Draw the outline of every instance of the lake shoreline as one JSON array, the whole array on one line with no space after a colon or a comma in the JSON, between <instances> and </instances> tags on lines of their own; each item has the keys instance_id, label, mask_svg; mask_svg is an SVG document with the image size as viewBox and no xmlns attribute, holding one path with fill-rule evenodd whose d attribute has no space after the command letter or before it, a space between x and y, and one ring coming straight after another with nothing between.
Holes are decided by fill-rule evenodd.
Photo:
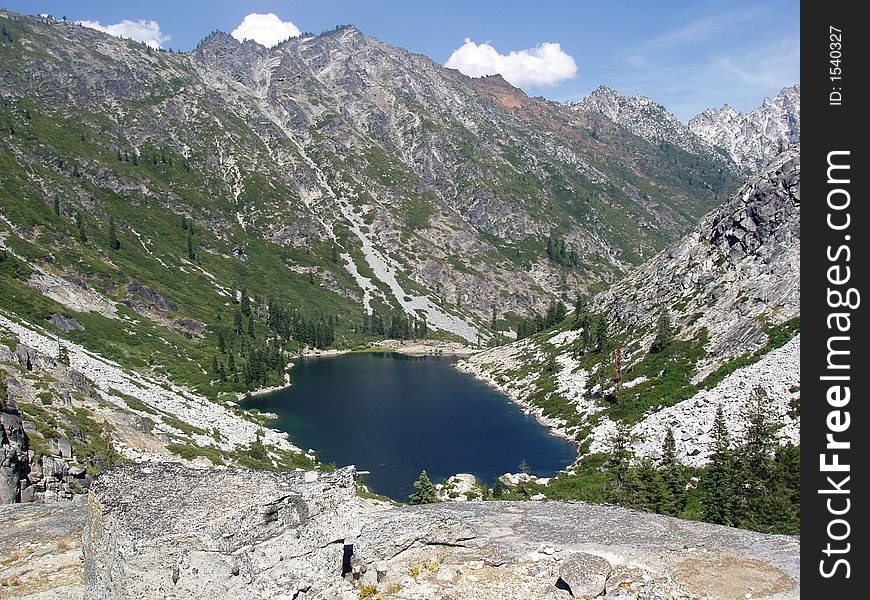
<instances>
[{"instance_id":1,"label":"lake shoreline","mask_svg":"<svg viewBox=\"0 0 870 600\"><path fill-rule=\"evenodd\" d=\"M453 364L454 368L463 373L468 375L497 392L522 409L524 413L534 418L539 424L547 429L550 435L564 439L574 445L576 449L576 457L573 463L567 467L563 471L576 463L582 456L580 452L581 442L574 437L568 434L562 422L544 415L542 409L521 398L518 393L510 393L513 391L502 386L492 378L487 376L483 370L476 368L466 361Z\"/></svg>"},{"instance_id":2,"label":"lake shoreline","mask_svg":"<svg viewBox=\"0 0 870 600\"><path fill-rule=\"evenodd\" d=\"M263 394L244 406L280 419L268 425L287 432L299 447L311 447L321 459L342 464L356 464L371 471L375 478L367 477L367 484L379 493L401 498L407 483L397 491L383 482L400 476L412 483L422 467L442 480L460 472L469 473L490 484L505 475L515 473L518 465L527 460L538 477L550 478L571 466L577 458L576 445L563 436L553 435L549 427L501 392L454 368L455 359L435 353L436 360L407 360L394 350L395 346L379 346L364 352L340 352L359 356L338 361L295 360L293 379L297 392ZM409 449L416 447L434 448L446 443L445 450L413 466L413 473L397 475L395 468L407 469ZM509 447L492 450L510 439ZM384 407L392 405L398 409L384 411ZM429 424L418 431L421 421ZM384 438L384 430L392 433Z\"/></svg>"},{"instance_id":3,"label":"lake shoreline","mask_svg":"<svg viewBox=\"0 0 870 600\"><path fill-rule=\"evenodd\" d=\"M483 350L457 342L441 340L397 340L387 339L362 348L348 349L314 349L306 347L300 352L294 355L285 367L285 384L260 388L249 392L237 394L237 400L241 402L246 396L256 397L284 390L292 386L292 382L290 373L295 365L294 360L300 358L323 357L332 357L350 354L374 352L392 352L409 356L443 356L468 357Z\"/></svg>"}]
</instances>

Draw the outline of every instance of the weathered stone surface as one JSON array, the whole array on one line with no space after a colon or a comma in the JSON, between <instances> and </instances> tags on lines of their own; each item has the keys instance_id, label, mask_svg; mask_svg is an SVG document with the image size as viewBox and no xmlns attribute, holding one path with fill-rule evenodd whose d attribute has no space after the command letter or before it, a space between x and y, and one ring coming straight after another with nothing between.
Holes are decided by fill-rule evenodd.
<instances>
[{"instance_id":1,"label":"weathered stone surface","mask_svg":"<svg viewBox=\"0 0 870 600\"><path fill-rule=\"evenodd\" d=\"M152 597L193 598L288 598L305 589L318 589L321 597L332 597L338 588L350 589L341 577L344 540L358 532L359 503L356 499L352 468L327 473L297 472L278 474L245 470L197 470L173 464L142 465L117 468L95 480L90 498L91 512L85 536L86 598L119 600Z\"/></svg>"},{"instance_id":2,"label":"weathered stone surface","mask_svg":"<svg viewBox=\"0 0 870 600\"><path fill-rule=\"evenodd\" d=\"M468 598L479 600L512 598L565 599L566 592L556 585L561 576L577 597L606 594L609 599L720 597L725 584L713 576L698 577L699 566L728 575L728 591L739 577L781 600L799 597L799 541L796 537L767 535L665 517L611 506L571 502L473 502L374 508L355 496L352 468L326 473L266 473L243 470L204 471L172 465L123 466L101 475L92 489L85 544L86 595L87 599L162 597L177 599L212 598L357 598L357 584L375 585L380 593L399 588L403 599ZM692 562L720 558L708 564Z\"/></svg>"},{"instance_id":3,"label":"weathered stone surface","mask_svg":"<svg viewBox=\"0 0 870 600\"><path fill-rule=\"evenodd\" d=\"M59 313L53 313L47 320L48 322L61 331L65 333L69 333L76 330L84 330L83 325L74 318L67 317Z\"/></svg>"},{"instance_id":4,"label":"weathered stone surface","mask_svg":"<svg viewBox=\"0 0 870 600\"><path fill-rule=\"evenodd\" d=\"M78 501L52 504L35 503L0 506L0 597L21 600L81 600L83 593L82 544L82 532L87 514L87 506L82 496Z\"/></svg>"},{"instance_id":5,"label":"weathered stone surface","mask_svg":"<svg viewBox=\"0 0 870 600\"><path fill-rule=\"evenodd\" d=\"M598 596L604 592L607 579L612 569L610 563L605 559L596 555L582 552L573 554L564 559L559 569L559 579L566 584L572 596L579 598L592 597Z\"/></svg>"},{"instance_id":6,"label":"weathered stone surface","mask_svg":"<svg viewBox=\"0 0 870 600\"><path fill-rule=\"evenodd\" d=\"M127 292L138 298L148 307L167 312L172 312L178 309L177 304L158 292L152 287L146 286L135 280L131 280L126 287Z\"/></svg>"}]
</instances>

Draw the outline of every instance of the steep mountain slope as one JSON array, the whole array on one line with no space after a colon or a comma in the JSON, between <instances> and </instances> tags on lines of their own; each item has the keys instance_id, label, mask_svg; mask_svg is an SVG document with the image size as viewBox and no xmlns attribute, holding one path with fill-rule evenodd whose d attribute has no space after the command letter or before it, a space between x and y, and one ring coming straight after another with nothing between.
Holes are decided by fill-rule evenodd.
<instances>
[{"instance_id":1,"label":"steep mountain slope","mask_svg":"<svg viewBox=\"0 0 870 600\"><path fill-rule=\"evenodd\" d=\"M689 121L688 128L706 142L724 150L739 165L748 170L754 170L762 167L787 145L798 142L800 137L800 84L782 89L773 99L765 98L761 105L745 113L739 113L727 105L719 109L707 109Z\"/></svg>"},{"instance_id":2,"label":"steep mountain slope","mask_svg":"<svg viewBox=\"0 0 870 600\"><path fill-rule=\"evenodd\" d=\"M191 53L160 52L72 24L0 11L0 128L0 342L7 346L0 375L6 386L14 438L2 451L16 462L9 494L64 492L82 476L80 458L90 470L104 468L110 450L134 461L175 454L198 462L248 464L269 469L314 463L252 413L238 408L238 397L257 388L287 384L287 360L306 347L352 348L374 339L436 336L478 343L508 335L560 297L602 290L684 233L737 186L730 161L699 146L670 143L595 111L579 111L525 94L497 76L474 79L346 27L290 40L272 49L214 32ZM596 407L607 386L574 384L605 372L605 354L584 347L571 354L542 353L514 369L552 414L574 428L593 426L570 402ZM711 371L726 355L694 359L705 340L699 327L688 331L688 312L677 315L685 337L665 356ZM614 302L606 311L643 330L654 307L643 293L625 294L627 303ZM745 339L710 328L742 353L765 343L757 330ZM552 344L578 346L582 334L565 329ZM31 426L38 453L19 444L18 430ZM640 349L626 347L625 366L644 363ZM635 415L646 398L640 396L618 409ZM725 290L729 305L762 310ZM724 269L744 265L745 257L728 254ZM553 375L559 364L573 374L564 382ZM660 117L665 131L673 122L652 109L649 123ZM43 479L21 479L28 469L49 474ZM625 327L614 336L651 336Z\"/></svg>"},{"instance_id":3,"label":"steep mountain slope","mask_svg":"<svg viewBox=\"0 0 870 600\"><path fill-rule=\"evenodd\" d=\"M558 327L516 343L484 352L465 361L461 367L499 387L561 433L585 443L591 451L604 451L615 420L631 424L639 438L635 449L642 455L657 456L667 427L677 429L678 452L686 463L701 464L708 450L708 434L717 403L723 404L737 440L741 436L736 419L758 384L766 390L775 419L786 426L779 434L795 441L799 434L794 405L799 377L799 304L800 174L799 147L791 148L777 157L767 169L752 177L729 201L706 215L693 232L632 272ZM675 336L654 349L664 313Z\"/></svg>"},{"instance_id":4,"label":"steep mountain slope","mask_svg":"<svg viewBox=\"0 0 870 600\"><path fill-rule=\"evenodd\" d=\"M244 286L213 259L229 257L237 274L270 269L269 284L248 282L256 293L293 299L357 323L363 311L400 309L413 316L426 316L431 327L472 341L490 334L479 326L494 310L506 317L545 307L554 293L569 289L598 289L684 231L729 184L715 173L695 171L690 156L675 160L618 127L601 126L547 101L529 98L502 81L472 80L420 56L383 44L351 27L297 38L271 50L215 32L188 55L158 52L75 25L1 13L9 38L3 38L3 120L7 125L3 212L16 243L25 238L38 256L61 246L74 253L83 252L78 236L67 233L77 212L86 226L107 231L111 214L125 250L151 265L134 273L141 284L164 290L172 278L160 272L185 260L184 236L170 250L168 222L183 215L197 225L198 265L189 268L211 296ZM544 255L547 237L563 238L579 258L570 265L556 264ZM57 255L52 274L85 275ZM204 322L203 310L175 299L179 311ZM311 300L302 283L313 278L323 297ZM129 279L129 265L116 265L108 279ZM49 214L54 198L61 198L59 214Z\"/></svg>"}]
</instances>

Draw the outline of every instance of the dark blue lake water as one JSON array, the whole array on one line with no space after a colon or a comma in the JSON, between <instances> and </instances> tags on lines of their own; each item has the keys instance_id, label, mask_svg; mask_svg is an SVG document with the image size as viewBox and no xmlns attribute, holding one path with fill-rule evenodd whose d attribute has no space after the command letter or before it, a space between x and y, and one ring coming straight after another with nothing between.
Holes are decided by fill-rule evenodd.
<instances>
[{"instance_id":1,"label":"dark blue lake water","mask_svg":"<svg viewBox=\"0 0 870 600\"><path fill-rule=\"evenodd\" d=\"M292 387L255 398L245 405L280 415L270 426L288 432L292 442L303 449L314 448L320 460L371 471L364 481L371 490L399 500L406 500L423 468L435 482L461 472L471 473L491 485L504 472L517 472L523 458L536 476L550 476L571 463L577 454L573 444L548 434L547 430L501 394L450 366L455 359L439 357L411 357L390 353L366 353L298 359L292 371Z\"/></svg>"}]
</instances>

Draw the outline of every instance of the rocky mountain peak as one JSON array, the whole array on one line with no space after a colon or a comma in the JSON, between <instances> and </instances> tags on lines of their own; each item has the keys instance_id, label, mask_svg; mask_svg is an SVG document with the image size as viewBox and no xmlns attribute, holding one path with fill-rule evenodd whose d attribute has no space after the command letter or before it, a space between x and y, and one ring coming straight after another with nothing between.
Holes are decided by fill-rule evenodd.
<instances>
[{"instance_id":1,"label":"rocky mountain peak","mask_svg":"<svg viewBox=\"0 0 870 600\"><path fill-rule=\"evenodd\" d=\"M800 136L800 84L784 88L773 99L765 98L760 106L744 113L740 113L727 104L719 109L707 109L689 121L689 129L709 144L723 149L738 164L745 169L751 171L762 167L788 145L796 143Z\"/></svg>"},{"instance_id":2,"label":"rocky mountain peak","mask_svg":"<svg viewBox=\"0 0 870 600\"><path fill-rule=\"evenodd\" d=\"M582 113L599 114L624 127L632 133L657 145L667 143L687 152L718 160L711 146L690 131L676 116L669 112L660 104L648 97L638 95L626 96L605 85L601 85L582 101L565 103L569 108Z\"/></svg>"}]
</instances>

